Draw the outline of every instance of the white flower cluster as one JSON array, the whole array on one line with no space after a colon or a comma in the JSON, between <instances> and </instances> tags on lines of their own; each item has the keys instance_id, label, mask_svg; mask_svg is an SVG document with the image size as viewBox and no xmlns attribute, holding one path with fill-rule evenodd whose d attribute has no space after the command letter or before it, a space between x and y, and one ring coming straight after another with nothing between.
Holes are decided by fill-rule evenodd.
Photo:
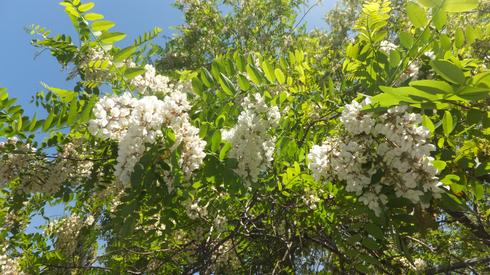
<instances>
[{"instance_id":1,"label":"white flower cluster","mask_svg":"<svg viewBox=\"0 0 490 275\"><path fill-rule=\"evenodd\" d=\"M189 218L194 220L198 218L203 218L207 216L208 214L207 207L208 209L209 202L205 205L203 206L199 205L200 201L199 199L193 202L187 202L186 205L186 212Z\"/></svg>"},{"instance_id":2,"label":"white flower cluster","mask_svg":"<svg viewBox=\"0 0 490 275\"><path fill-rule=\"evenodd\" d=\"M131 85L133 85L141 94L146 95L151 95L149 94L158 95L164 95L172 93L176 89L175 85L170 82L170 78L166 76L160 75L156 73L156 69L150 64L146 64L145 67L146 72L142 75L137 76L131 80Z\"/></svg>"},{"instance_id":3,"label":"white flower cluster","mask_svg":"<svg viewBox=\"0 0 490 275\"><path fill-rule=\"evenodd\" d=\"M17 258L11 258L11 257L7 255L6 247L3 247L0 251L0 273L4 275L21 275L25 274L21 269Z\"/></svg>"},{"instance_id":4,"label":"white flower cluster","mask_svg":"<svg viewBox=\"0 0 490 275\"><path fill-rule=\"evenodd\" d=\"M398 47L398 46L394 44L389 41L385 40L384 40L380 42L380 50L388 54L392 51L397 49Z\"/></svg>"},{"instance_id":5,"label":"white flower cluster","mask_svg":"<svg viewBox=\"0 0 490 275\"><path fill-rule=\"evenodd\" d=\"M152 224L146 224L144 225L140 224L135 227L136 230L140 230L144 232L145 234L149 232L155 232L157 236L162 236L166 228L166 225L162 222L160 217L161 217L159 213L156 214L152 215L153 216L149 219L156 221Z\"/></svg>"},{"instance_id":6,"label":"white flower cluster","mask_svg":"<svg viewBox=\"0 0 490 275\"><path fill-rule=\"evenodd\" d=\"M120 182L126 185L130 182L130 177L135 166L147 149L146 145L156 143L158 138L162 136L162 127L170 127L174 132L177 140L173 150L182 144L182 150L180 164L185 174L189 178L192 172L200 166L205 156L204 149L206 142L200 139L198 129L191 124L187 111L191 109L186 94L176 89L162 100L154 96L145 96L139 99L133 97L129 92L119 96L106 96L100 99L94 108L95 119L89 122L89 131L96 136L113 139L119 142L117 162L115 173Z\"/></svg>"},{"instance_id":7,"label":"white flower cluster","mask_svg":"<svg viewBox=\"0 0 490 275\"><path fill-rule=\"evenodd\" d=\"M222 139L231 143L232 147L229 153L230 158L235 158L238 162L237 174L244 179L246 184L256 182L260 173L265 171L269 166L273 159L273 155L275 147L276 138L270 135L269 130L277 125L281 116L277 106L271 107L267 106L263 97L257 93L252 98L246 97L241 104L244 110L240 113L236 126L227 130L222 130Z\"/></svg>"},{"instance_id":8,"label":"white flower cluster","mask_svg":"<svg viewBox=\"0 0 490 275\"><path fill-rule=\"evenodd\" d=\"M416 80L418 77L420 70L421 63L420 60L412 60L408 65L408 66L405 70L400 76L396 83L401 83L407 80L407 79ZM380 42L380 50L384 52L389 55L392 51L398 49L398 45L396 45L386 40ZM433 51L428 51L424 52L424 56L425 56L432 60L435 59L435 55Z\"/></svg>"},{"instance_id":9,"label":"white flower cluster","mask_svg":"<svg viewBox=\"0 0 490 275\"><path fill-rule=\"evenodd\" d=\"M409 261L406 257L402 257L397 261L404 267L416 272L416 274L421 274L428 266L426 261L420 258L416 258L413 262L413 263Z\"/></svg>"},{"instance_id":10,"label":"white flower cluster","mask_svg":"<svg viewBox=\"0 0 490 275\"><path fill-rule=\"evenodd\" d=\"M301 196L301 198L302 200L309 209L313 210L317 209L319 201L320 202L321 202L321 198L319 197L319 193L323 193L319 189L318 192L314 190L308 188L306 189L305 190L305 194Z\"/></svg>"},{"instance_id":11,"label":"white flower cluster","mask_svg":"<svg viewBox=\"0 0 490 275\"><path fill-rule=\"evenodd\" d=\"M397 82L398 83L402 83L408 79L415 80L417 79L420 71L420 62L417 60L413 60L413 61L409 63L408 67L406 69L401 75Z\"/></svg>"},{"instance_id":12,"label":"white flower cluster","mask_svg":"<svg viewBox=\"0 0 490 275\"><path fill-rule=\"evenodd\" d=\"M359 200L379 215L384 205L389 201L386 194L393 193L398 197L406 198L415 204L419 204L423 207L428 207L427 203L421 200L425 193L434 197L439 196L437 169L432 165L433 158L429 156L431 151L435 150L435 146L427 142L430 133L425 127L420 126L421 120L420 114L406 113L407 108L403 106L392 107L385 113L379 116L368 113L361 112L362 107L370 103L368 98L362 104L354 101L346 106L340 119L346 132L336 137L330 137L321 145L314 145L309 154L309 167L317 180L328 180L346 182L346 191L354 193L358 196Z\"/></svg>"},{"instance_id":13,"label":"white flower cluster","mask_svg":"<svg viewBox=\"0 0 490 275\"><path fill-rule=\"evenodd\" d=\"M54 245L56 250L58 250L64 254L68 256L73 255L76 251L78 244L79 240L79 235L83 227L92 225L95 221L94 217L90 215L84 221L80 216L76 215L71 215L71 216L56 220L49 223L46 230L46 234L50 235L56 238Z\"/></svg>"},{"instance_id":14,"label":"white flower cluster","mask_svg":"<svg viewBox=\"0 0 490 275\"><path fill-rule=\"evenodd\" d=\"M79 146L79 142L75 141L64 145L54 160L50 161L44 156L40 154L36 154L36 149L27 144L18 144L15 139L0 144L0 149L4 148L9 143L15 146L15 150L9 153L5 152L1 154L0 165L0 189L9 182L18 178L19 182L16 188L17 192L24 193L39 193L52 194L58 191L64 183L71 179L82 178L88 176L92 167L92 163L82 158L79 151L83 151L84 147Z\"/></svg>"}]
</instances>

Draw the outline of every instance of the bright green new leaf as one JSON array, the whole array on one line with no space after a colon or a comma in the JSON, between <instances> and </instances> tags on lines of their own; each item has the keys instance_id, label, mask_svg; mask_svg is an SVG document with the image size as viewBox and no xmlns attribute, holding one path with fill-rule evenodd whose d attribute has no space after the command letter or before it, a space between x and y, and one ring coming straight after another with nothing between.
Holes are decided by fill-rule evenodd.
<instances>
[{"instance_id":1,"label":"bright green new leaf","mask_svg":"<svg viewBox=\"0 0 490 275\"><path fill-rule=\"evenodd\" d=\"M47 118L44 122L43 127L43 131L47 131L50 127L52 123L55 116L53 112L50 112Z\"/></svg>"},{"instance_id":2,"label":"bright green new leaf","mask_svg":"<svg viewBox=\"0 0 490 275\"><path fill-rule=\"evenodd\" d=\"M450 112L449 111L445 111L442 121L444 135L445 135L447 138L454 129L453 118Z\"/></svg>"},{"instance_id":3,"label":"bright green new leaf","mask_svg":"<svg viewBox=\"0 0 490 275\"><path fill-rule=\"evenodd\" d=\"M71 101L76 95L77 93L73 91L63 89L52 87L49 86L44 83L41 84L47 89L55 94L60 98L63 103L67 103Z\"/></svg>"},{"instance_id":4,"label":"bright green new leaf","mask_svg":"<svg viewBox=\"0 0 490 275\"><path fill-rule=\"evenodd\" d=\"M433 60L430 64L436 73L443 78L448 81L457 84L464 84L465 80L465 77L463 71L458 67L452 63L446 60Z\"/></svg>"},{"instance_id":5,"label":"bright green new leaf","mask_svg":"<svg viewBox=\"0 0 490 275\"><path fill-rule=\"evenodd\" d=\"M428 8L432 8L437 6L441 4L443 0L418 0L419 3Z\"/></svg>"},{"instance_id":6,"label":"bright green new leaf","mask_svg":"<svg viewBox=\"0 0 490 275\"><path fill-rule=\"evenodd\" d=\"M440 9L439 10L435 10L432 12L434 12L432 20L434 25L439 31L443 29L443 28L446 24L447 20L447 13L444 11Z\"/></svg>"},{"instance_id":7,"label":"bright green new leaf","mask_svg":"<svg viewBox=\"0 0 490 275\"><path fill-rule=\"evenodd\" d=\"M262 80L260 73L256 67L252 65L248 64L246 68L247 73L249 77L252 81L253 82L258 85L259 84L261 83L261 78Z\"/></svg>"},{"instance_id":8,"label":"bright green new leaf","mask_svg":"<svg viewBox=\"0 0 490 275\"><path fill-rule=\"evenodd\" d=\"M95 31L106 31L115 26L115 23L111 21L103 20L101 21L97 21L92 24L92 29Z\"/></svg>"},{"instance_id":9,"label":"bright green new leaf","mask_svg":"<svg viewBox=\"0 0 490 275\"><path fill-rule=\"evenodd\" d=\"M407 49L411 48L414 42L413 38L411 34L407 32L401 32L398 34L400 41L400 43L403 47Z\"/></svg>"},{"instance_id":10,"label":"bright green new leaf","mask_svg":"<svg viewBox=\"0 0 490 275\"><path fill-rule=\"evenodd\" d=\"M217 151L221 142L221 132L220 130L216 130L213 135L211 139L211 150L213 151Z\"/></svg>"},{"instance_id":11,"label":"bright green new leaf","mask_svg":"<svg viewBox=\"0 0 490 275\"><path fill-rule=\"evenodd\" d=\"M424 27L427 23L428 22L425 11L424 9L414 2L408 2L406 6L407 12L407 14L410 20L415 27L418 28Z\"/></svg>"},{"instance_id":12,"label":"bright green new leaf","mask_svg":"<svg viewBox=\"0 0 490 275\"><path fill-rule=\"evenodd\" d=\"M109 33L111 32L105 32L99 37L100 41L104 44L112 44L125 38L126 36L126 34L119 32Z\"/></svg>"},{"instance_id":13,"label":"bright green new leaf","mask_svg":"<svg viewBox=\"0 0 490 275\"><path fill-rule=\"evenodd\" d=\"M443 9L448 12L465 12L473 10L477 8L479 4L479 0L445 0L444 2Z\"/></svg>"},{"instance_id":14,"label":"bright green new leaf","mask_svg":"<svg viewBox=\"0 0 490 275\"><path fill-rule=\"evenodd\" d=\"M464 44L465 40L465 37L463 32L462 29L458 28L455 33L455 46L458 48L462 48Z\"/></svg>"},{"instance_id":15,"label":"bright green new leaf","mask_svg":"<svg viewBox=\"0 0 490 275\"><path fill-rule=\"evenodd\" d=\"M275 77L274 70L273 66L266 60L264 60L261 65L262 65L262 69L264 72L267 79L272 83L275 81Z\"/></svg>"},{"instance_id":16,"label":"bright green new leaf","mask_svg":"<svg viewBox=\"0 0 490 275\"><path fill-rule=\"evenodd\" d=\"M274 71L274 73L277 79L280 84L284 84L286 79L285 80L285 76L284 74L280 68L276 68Z\"/></svg>"},{"instance_id":17,"label":"bright green new leaf","mask_svg":"<svg viewBox=\"0 0 490 275\"><path fill-rule=\"evenodd\" d=\"M137 47L135 46L130 46L123 49L122 49L114 55L113 61L116 62L121 62L125 60L133 54L137 49Z\"/></svg>"},{"instance_id":18,"label":"bright green new leaf","mask_svg":"<svg viewBox=\"0 0 490 275\"><path fill-rule=\"evenodd\" d=\"M73 99L70 104L69 111L68 115L67 122L68 125L72 125L76 118L78 113L78 103L77 98L73 98Z\"/></svg>"},{"instance_id":19,"label":"bright green new leaf","mask_svg":"<svg viewBox=\"0 0 490 275\"><path fill-rule=\"evenodd\" d=\"M418 80L416 81L412 81L408 84L411 86L426 92L436 94L441 93L446 94L450 94L454 92L454 91L453 87L446 82L442 81L434 80Z\"/></svg>"},{"instance_id":20,"label":"bright green new leaf","mask_svg":"<svg viewBox=\"0 0 490 275\"><path fill-rule=\"evenodd\" d=\"M238 76L238 83L241 90L246 91L250 88L250 84L248 80L244 75L240 74Z\"/></svg>"},{"instance_id":21,"label":"bright green new leaf","mask_svg":"<svg viewBox=\"0 0 490 275\"><path fill-rule=\"evenodd\" d=\"M91 21L100 20L104 18L105 17L101 14L95 13L87 13L89 14L85 14L84 17L87 20Z\"/></svg>"},{"instance_id":22,"label":"bright green new leaf","mask_svg":"<svg viewBox=\"0 0 490 275\"><path fill-rule=\"evenodd\" d=\"M429 117L425 115L422 115L422 125L426 128L433 134L435 129L435 127L433 123Z\"/></svg>"},{"instance_id":23,"label":"bright green new leaf","mask_svg":"<svg viewBox=\"0 0 490 275\"><path fill-rule=\"evenodd\" d=\"M92 9L95 5L93 2L90 2L83 4L78 7L78 10L83 13L84 12L86 12Z\"/></svg>"},{"instance_id":24,"label":"bright green new leaf","mask_svg":"<svg viewBox=\"0 0 490 275\"><path fill-rule=\"evenodd\" d=\"M222 160L224 160L228 152L232 147L232 144L228 142L226 142L220 151L219 155L219 159Z\"/></svg>"},{"instance_id":25,"label":"bright green new leaf","mask_svg":"<svg viewBox=\"0 0 490 275\"><path fill-rule=\"evenodd\" d=\"M135 67L133 68L127 68L124 73L125 78L129 80L139 75L141 75L145 73L147 71L143 68L139 67Z\"/></svg>"},{"instance_id":26,"label":"bright green new leaf","mask_svg":"<svg viewBox=\"0 0 490 275\"><path fill-rule=\"evenodd\" d=\"M8 98L8 96L9 96L6 88L0 88L0 101Z\"/></svg>"}]
</instances>

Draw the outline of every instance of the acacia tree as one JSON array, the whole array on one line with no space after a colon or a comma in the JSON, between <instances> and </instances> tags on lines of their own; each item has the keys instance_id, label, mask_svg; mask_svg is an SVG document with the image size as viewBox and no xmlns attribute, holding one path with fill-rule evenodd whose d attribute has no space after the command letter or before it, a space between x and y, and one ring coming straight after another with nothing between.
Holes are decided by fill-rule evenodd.
<instances>
[{"instance_id":1,"label":"acacia tree","mask_svg":"<svg viewBox=\"0 0 490 275\"><path fill-rule=\"evenodd\" d=\"M390 273L486 272L490 261L489 208L489 112L490 76L486 54L476 45L490 37L490 24L484 16L477 17L474 25L455 27L449 23L456 18L475 16L479 1L425 0L404 3L399 20L391 20L391 2L378 0L365 2L352 29L354 39L338 52L315 53L325 41L316 34L295 36L291 52L255 52L230 44L208 64L198 61L184 71L159 72L149 63L146 43L158 34L159 28L143 35L130 45L118 47L126 35L109 30L116 24L91 11L95 3L70 0L61 2L79 36L54 35L39 26L32 27L33 44L49 51L78 83L72 91L45 85L46 92L37 94L33 101L48 112L46 118L28 117L3 88L0 92L0 132L7 140L1 144L0 268L4 274L60 274L275 273ZM69 215L53 219L44 212L49 205L63 206ZM33 216L43 217L47 221L34 232L27 229Z\"/></svg>"}]
</instances>

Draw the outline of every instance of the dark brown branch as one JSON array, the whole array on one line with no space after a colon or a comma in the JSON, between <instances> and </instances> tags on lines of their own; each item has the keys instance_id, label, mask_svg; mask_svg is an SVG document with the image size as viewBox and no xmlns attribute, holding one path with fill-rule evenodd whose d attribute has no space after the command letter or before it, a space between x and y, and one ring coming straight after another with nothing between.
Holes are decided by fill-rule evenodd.
<instances>
[{"instance_id":1,"label":"dark brown branch","mask_svg":"<svg viewBox=\"0 0 490 275\"><path fill-rule=\"evenodd\" d=\"M429 269L425 271L425 274L435 274L448 272L453 271L460 269L465 268L479 264L481 264L490 263L490 256L485 256L487 257L478 258L474 258L459 262L452 264L439 266L434 268Z\"/></svg>"},{"instance_id":2,"label":"dark brown branch","mask_svg":"<svg viewBox=\"0 0 490 275\"><path fill-rule=\"evenodd\" d=\"M449 215L460 223L467 228L477 237L484 243L488 246L490 246L490 235L481 224L476 224L467 217L463 212L446 209L446 211Z\"/></svg>"}]
</instances>

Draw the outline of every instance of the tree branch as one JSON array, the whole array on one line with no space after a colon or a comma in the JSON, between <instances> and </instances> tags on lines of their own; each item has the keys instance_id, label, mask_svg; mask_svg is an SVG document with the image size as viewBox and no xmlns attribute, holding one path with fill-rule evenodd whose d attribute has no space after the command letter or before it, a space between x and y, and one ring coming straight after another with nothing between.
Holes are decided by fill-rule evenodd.
<instances>
[{"instance_id":1,"label":"tree branch","mask_svg":"<svg viewBox=\"0 0 490 275\"><path fill-rule=\"evenodd\" d=\"M478 264L482 264L489 263L490 261L490 256L485 256L487 257L478 258L474 258L455 263L453 264L438 266L434 268L428 269L425 272L425 274L435 274L453 271L455 270L464 268L472 266Z\"/></svg>"}]
</instances>

